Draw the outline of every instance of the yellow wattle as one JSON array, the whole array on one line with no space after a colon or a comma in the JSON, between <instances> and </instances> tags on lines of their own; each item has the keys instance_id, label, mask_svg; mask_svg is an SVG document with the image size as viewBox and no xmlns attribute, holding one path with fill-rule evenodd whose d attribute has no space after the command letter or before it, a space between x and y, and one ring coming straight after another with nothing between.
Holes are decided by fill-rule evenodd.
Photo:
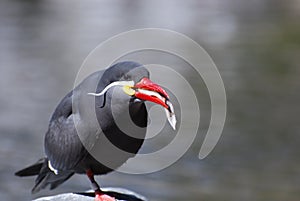
<instances>
[{"instance_id":1,"label":"yellow wattle","mask_svg":"<svg viewBox=\"0 0 300 201\"><path fill-rule=\"evenodd\" d=\"M123 91L130 96L134 95L135 94L135 90L134 90L129 86L123 86Z\"/></svg>"}]
</instances>

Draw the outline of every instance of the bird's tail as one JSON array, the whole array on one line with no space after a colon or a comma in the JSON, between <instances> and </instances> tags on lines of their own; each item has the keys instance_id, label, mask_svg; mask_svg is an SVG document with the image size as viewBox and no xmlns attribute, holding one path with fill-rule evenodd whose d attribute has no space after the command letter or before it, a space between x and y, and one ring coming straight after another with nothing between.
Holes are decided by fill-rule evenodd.
<instances>
[{"instance_id":1,"label":"bird's tail","mask_svg":"<svg viewBox=\"0 0 300 201\"><path fill-rule=\"evenodd\" d=\"M22 177L27 176L32 176L37 175L39 174L42 167L46 159L47 158L42 158L39 160L34 164L21 170L16 172L15 175L18 176Z\"/></svg>"},{"instance_id":2,"label":"bird's tail","mask_svg":"<svg viewBox=\"0 0 300 201\"><path fill-rule=\"evenodd\" d=\"M51 190L55 188L71 177L74 173L75 172L61 172L57 174L54 174L54 172L52 172L48 166L48 160L47 158L43 158L39 160L34 164L19 171L14 174L17 176L23 177L26 176L31 176L38 175L35 181L35 185L32 190L32 193L36 193L42 189L46 188L49 184Z\"/></svg>"}]
</instances>

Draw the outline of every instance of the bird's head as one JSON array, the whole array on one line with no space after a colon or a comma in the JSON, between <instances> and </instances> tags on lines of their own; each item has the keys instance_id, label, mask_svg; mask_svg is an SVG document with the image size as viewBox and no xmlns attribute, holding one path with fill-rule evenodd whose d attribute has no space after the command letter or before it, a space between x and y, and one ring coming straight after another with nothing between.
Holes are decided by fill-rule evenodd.
<instances>
[{"instance_id":1,"label":"bird's head","mask_svg":"<svg viewBox=\"0 0 300 201\"><path fill-rule=\"evenodd\" d=\"M150 80L148 70L139 64L132 62L122 62L115 65L111 67L103 74L103 78L106 79L109 84L106 84L104 89L99 93L89 93L90 95L99 96L104 95L111 87L118 86L122 86L123 92L129 96L138 100L145 101L149 101L162 106L165 109L167 118L171 126L175 131L176 123L176 119L173 106L169 99L170 97L166 91L159 85Z\"/></svg>"},{"instance_id":2,"label":"bird's head","mask_svg":"<svg viewBox=\"0 0 300 201\"><path fill-rule=\"evenodd\" d=\"M138 83L130 82L123 86L123 91L128 95L137 98L141 100L148 101L158 104L169 110L170 110L170 106L167 101L169 101L169 96L165 90L162 87L155 83L151 81L148 77L143 77Z\"/></svg>"}]
</instances>

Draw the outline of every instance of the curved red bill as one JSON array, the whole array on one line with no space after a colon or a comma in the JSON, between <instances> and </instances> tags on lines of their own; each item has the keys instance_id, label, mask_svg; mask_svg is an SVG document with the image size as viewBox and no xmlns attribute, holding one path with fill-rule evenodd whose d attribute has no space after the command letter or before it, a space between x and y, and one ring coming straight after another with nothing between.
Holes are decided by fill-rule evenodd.
<instances>
[{"instance_id":1,"label":"curved red bill","mask_svg":"<svg viewBox=\"0 0 300 201\"><path fill-rule=\"evenodd\" d=\"M169 96L165 90L157 84L153 82L149 79L148 78L144 78L133 87L136 89L135 96L136 97L142 100L145 100L153 102L161 105L167 109L169 109L169 107L166 103L166 102L169 98Z\"/></svg>"},{"instance_id":2,"label":"curved red bill","mask_svg":"<svg viewBox=\"0 0 300 201\"><path fill-rule=\"evenodd\" d=\"M143 89L151 91L154 91L160 94L167 99L169 99L169 95L167 93L162 87L157 84L153 82L148 78L144 77L146 78L142 78L140 82L137 83L134 87L139 89Z\"/></svg>"},{"instance_id":3,"label":"curved red bill","mask_svg":"<svg viewBox=\"0 0 300 201\"><path fill-rule=\"evenodd\" d=\"M134 96L142 100L146 100L160 105L164 107L166 112L166 114L168 121L174 130L176 130L176 119L173 106L171 102L169 100L169 96L165 90L164 89L147 78L143 78L142 80L133 87L134 91Z\"/></svg>"}]
</instances>

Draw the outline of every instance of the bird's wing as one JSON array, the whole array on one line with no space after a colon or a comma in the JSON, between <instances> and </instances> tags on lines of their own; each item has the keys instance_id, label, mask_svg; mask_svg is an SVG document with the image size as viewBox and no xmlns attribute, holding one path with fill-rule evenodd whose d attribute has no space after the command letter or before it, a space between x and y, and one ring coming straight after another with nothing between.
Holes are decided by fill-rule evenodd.
<instances>
[{"instance_id":1,"label":"bird's wing","mask_svg":"<svg viewBox=\"0 0 300 201\"><path fill-rule=\"evenodd\" d=\"M71 170L75 167L86 154L86 151L83 146L77 134L75 126L73 119L72 102L73 95L73 91L72 91L64 97L59 104L54 112L50 121L49 128L45 136L45 151L48 158L50 162L50 167L59 171L62 170L62 171Z\"/></svg>"},{"instance_id":2,"label":"bird's wing","mask_svg":"<svg viewBox=\"0 0 300 201\"><path fill-rule=\"evenodd\" d=\"M52 167L58 170L72 170L88 153L79 137L81 134L93 136L97 132L98 124L97 119L90 115L90 114L95 112L95 106L93 102L96 98L87 94L90 92L94 92L101 76L104 71L97 71L86 78L75 88L64 97L58 105L54 112L50 121L48 130L45 137L45 151ZM81 130L77 131L78 125L80 125ZM76 127L74 122L76 118Z\"/></svg>"}]
</instances>

